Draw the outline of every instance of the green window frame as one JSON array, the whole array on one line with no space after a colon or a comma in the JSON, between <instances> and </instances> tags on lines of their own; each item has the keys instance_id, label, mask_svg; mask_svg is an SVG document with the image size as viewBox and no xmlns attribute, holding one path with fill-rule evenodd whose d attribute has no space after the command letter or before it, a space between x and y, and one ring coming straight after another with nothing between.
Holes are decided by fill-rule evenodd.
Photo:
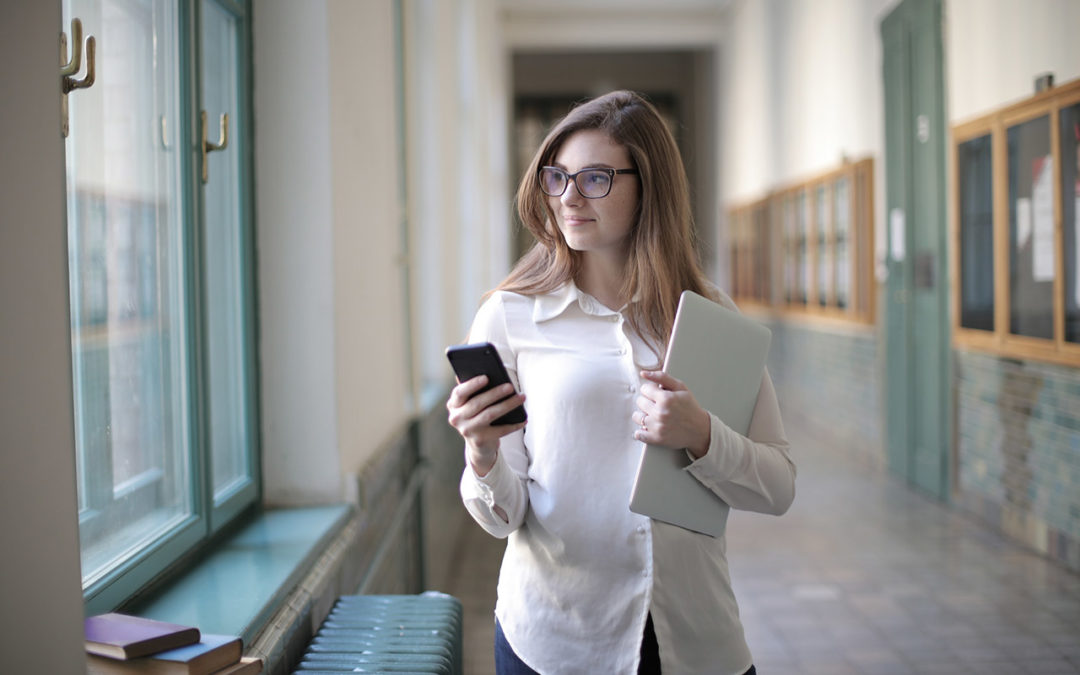
<instances>
[{"instance_id":1,"label":"green window frame","mask_svg":"<svg viewBox=\"0 0 1080 675\"><path fill-rule=\"evenodd\" d=\"M78 37L74 19L96 43L94 84L65 96L69 131L66 142L69 260L79 516L84 598L88 614L113 610L258 503L260 497L256 365L254 255L252 212L250 2L229 0L63 0L63 31L71 36L71 56L79 52L86 71L91 50Z\"/></svg>"}]
</instances>

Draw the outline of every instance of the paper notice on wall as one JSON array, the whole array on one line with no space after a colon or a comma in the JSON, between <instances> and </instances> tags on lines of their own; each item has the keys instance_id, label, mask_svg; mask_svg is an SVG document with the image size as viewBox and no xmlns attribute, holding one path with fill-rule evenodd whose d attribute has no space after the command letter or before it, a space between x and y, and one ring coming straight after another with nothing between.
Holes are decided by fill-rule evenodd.
<instances>
[{"instance_id":1,"label":"paper notice on wall","mask_svg":"<svg viewBox=\"0 0 1080 675\"><path fill-rule=\"evenodd\" d=\"M899 208L893 208L890 212L889 222L890 224L890 247L892 259L897 262L903 261L905 256L905 215L903 210Z\"/></svg>"},{"instance_id":2,"label":"paper notice on wall","mask_svg":"<svg viewBox=\"0 0 1080 675\"><path fill-rule=\"evenodd\" d=\"M1048 155L1042 158L1037 158L1033 163L1032 209L1033 243L1033 277L1036 282L1046 282L1054 280L1055 269L1053 211L1052 157Z\"/></svg>"},{"instance_id":3,"label":"paper notice on wall","mask_svg":"<svg viewBox=\"0 0 1080 675\"><path fill-rule=\"evenodd\" d=\"M1031 236L1032 226L1032 210L1031 199L1026 197L1016 199L1016 235L1015 248L1018 250L1022 249L1028 245Z\"/></svg>"}]
</instances>

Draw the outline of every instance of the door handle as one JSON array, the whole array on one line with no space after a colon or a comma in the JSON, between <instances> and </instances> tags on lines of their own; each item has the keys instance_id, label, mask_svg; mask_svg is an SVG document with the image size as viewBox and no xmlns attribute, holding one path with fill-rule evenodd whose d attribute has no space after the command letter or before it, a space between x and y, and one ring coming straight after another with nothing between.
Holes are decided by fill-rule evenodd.
<instances>
[{"instance_id":1,"label":"door handle","mask_svg":"<svg viewBox=\"0 0 1080 675\"><path fill-rule=\"evenodd\" d=\"M208 181L208 155L210 152L223 150L228 147L228 113L221 114L220 120L219 141L216 143L211 143L208 139L208 117L205 109L201 113L201 132L202 138L201 147L202 181L205 185Z\"/></svg>"}]
</instances>

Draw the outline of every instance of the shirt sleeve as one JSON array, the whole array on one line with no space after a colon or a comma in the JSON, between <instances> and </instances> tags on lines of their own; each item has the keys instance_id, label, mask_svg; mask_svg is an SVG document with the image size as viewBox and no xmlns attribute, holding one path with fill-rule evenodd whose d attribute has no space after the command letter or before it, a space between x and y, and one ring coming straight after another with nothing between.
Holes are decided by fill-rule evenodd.
<instances>
[{"instance_id":1,"label":"shirt sleeve","mask_svg":"<svg viewBox=\"0 0 1080 675\"><path fill-rule=\"evenodd\" d=\"M460 483L460 491L464 506L476 522L488 533L499 538L505 538L523 523L528 504L528 493L526 488L528 457L524 442L524 431L520 430L501 438L496 462L486 476L480 477L468 462L467 451L465 466ZM514 386L520 392L520 387L515 358L506 328L505 308L501 294L495 293L482 305L475 318L468 339L470 343L489 342L496 348ZM496 510L496 506L507 516L506 520Z\"/></svg>"},{"instance_id":2,"label":"shirt sleeve","mask_svg":"<svg viewBox=\"0 0 1080 675\"><path fill-rule=\"evenodd\" d=\"M777 399L767 370L763 376L747 437L742 435L732 429L716 416L711 414L710 445L707 453L686 468L702 483L719 496L732 508L779 515L789 508L794 498L796 469L790 457L789 443L784 432Z\"/></svg>"}]
</instances>

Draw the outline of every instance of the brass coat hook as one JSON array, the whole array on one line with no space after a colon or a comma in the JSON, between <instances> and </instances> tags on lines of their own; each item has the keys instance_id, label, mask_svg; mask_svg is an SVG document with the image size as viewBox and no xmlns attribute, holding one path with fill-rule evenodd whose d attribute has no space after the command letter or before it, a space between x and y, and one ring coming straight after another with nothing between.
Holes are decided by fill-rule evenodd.
<instances>
[{"instance_id":1,"label":"brass coat hook","mask_svg":"<svg viewBox=\"0 0 1080 675\"><path fill-rule=\"evenodd\" d=\"M68 58L68 36L61 31L60 40L60 73L61 79L62 133L65 138L69 135L69 119L67 94L77 89L84 89L93 85L96 79L95 60L95 52L96 42L93 36L88 37L85 42L86 68L86 74L81 80L74 77L81 69L83 50L82 25L80 20L76 18L71 21L72 45L72 50L70 62Z\"/></svg>"},{"instance_id":2,"label":"brass coat hook","mask_svg":"<svg viewBox=\"0 0 1080 675\"><path fill-rule=\"evenodd\" d=\"M68 61L68 38L66 34L61 31L60 38L60 43L61 77L66 77L75 75L81 69L81 61L82 49L76 49L73 53L70 61ZM80 19L72 19L71 26L72 40L74 44L82 46L82 27Z\"/></svg>"},{"instance_id":3,"label":"brass coat hook","mask_svg":"<svg viewBox=\"0 0 1080 675\"><path fill-rule=\"evenodd\" d=\"M208 119L206 111L204 109L201 113L201 119L202 141L201 145L202 167L202 181L204 184L208 182L208 153L215 151L224 150L228 144L228 113L221 114L220 121L219 140L216 144L208 141Z\"/></svg>"}]
</instances>

